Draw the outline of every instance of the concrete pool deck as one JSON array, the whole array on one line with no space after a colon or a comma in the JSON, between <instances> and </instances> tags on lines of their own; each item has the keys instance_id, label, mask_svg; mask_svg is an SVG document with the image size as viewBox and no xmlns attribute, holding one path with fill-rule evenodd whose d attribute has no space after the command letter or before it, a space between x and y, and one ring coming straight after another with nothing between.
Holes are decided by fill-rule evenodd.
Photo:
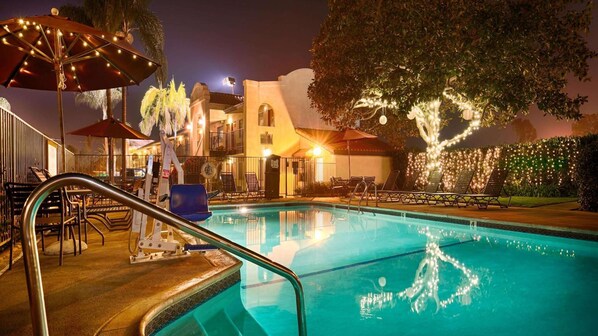
<instances>
[{"instance_id":1,"label":"concrete pool deck","mask_svg":"<svg viewBox=\"0 0 598 336\"><path fill-rule=\"evenodd\" d=\"M150 308L163 301L179 289L194 286L238 264L234 259L219 251L211 251L204 255L197 254L190 257L160 262L129 265L128 231L106 232L106 245L102 247L98 234L92 233L89 240L89 248L79 256L65 255L64 265L59 267L57 257L40 255L43 281L50 333L56 335L137 335L141 318ZM532 208L517 208L501 209L495 206L483 211L473 207L463 208L392 203L383 203L380 207L420 213L480 219L502 222L520 223L532 226L551 227L559 230L581 232L598 236L598 213L569 210L577 207L575 203L570 203ZM20 335L31 334L30 314L23 259L14 262L13 269L0 274L0 335ZM341 203L338 198L316 198L312 199L281 199L276 202L294 202L301 201ZM0 256L0 271L7 267L8 251L4 251ZM214 202L218 204L241 204L225 202Z\"/></svg>"}]
</instances>

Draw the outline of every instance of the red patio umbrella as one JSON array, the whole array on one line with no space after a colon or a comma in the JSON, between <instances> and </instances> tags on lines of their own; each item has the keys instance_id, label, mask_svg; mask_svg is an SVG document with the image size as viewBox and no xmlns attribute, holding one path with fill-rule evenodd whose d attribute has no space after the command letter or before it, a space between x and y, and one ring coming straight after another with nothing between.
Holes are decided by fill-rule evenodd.
<instances>
[{"instance_id":1,"label":"red patio umbrella","mask_svg":"<svg viewBox=\"0 0 598 336\"><path fill-rule=\"evenodd\" d=\"M377 136L359 130L353 129L348 129L350 128L346 129L342 132L342 140L346 141L347 143L348 163L349 177L351 177L351 172L350 151L350 141L355 140L367 139L376 138Z\"/></svg>"},{"instance_id":2,"label":"red patio umbrella","mask_svg":"<svg viewBox=\"0 0 598 336\"><path fill-rule=\"evenodd\" d=\"M136 139L147 140L151 138L120 121L113 118L108 118L82 128L69 132L69 134L75 135L99 137L131 139Z\"/></svg>"},{"instance_id":3,"label":"red patio umbrella","mask_svg":"<svg viewBox=\"0 0 598 336\"><path fill-rule=\"evenodd\" d=\"M85 136L102 137L109 138L110 142L112 138L131 139L137 139L146 140L150 139L149 137L122 122L111 117L74 131L69 132L68 134ZM113 159L111 155L108 159L108 169L110 182L113 182ZM124 159L124 152L123 154L123 161Z\"/></svg>"},{"instance_id":4,"label":"red patio umbrella","mask_svg":"<svg viewBox=\"0 0 598 336\"><path fill-rule=\"evenodd\" d=\"M72 21L67 18L58 16L58 10L52 9L52 15L15 18L0 22L0 83L7 87L17 87L44 90L55 90L57 94L62 150L62 172L66 170L62 98L62 91L85 91L127 86L139 83L153 73L159 65L137 51L121 37Z\"/></svg>"}]
</instances>

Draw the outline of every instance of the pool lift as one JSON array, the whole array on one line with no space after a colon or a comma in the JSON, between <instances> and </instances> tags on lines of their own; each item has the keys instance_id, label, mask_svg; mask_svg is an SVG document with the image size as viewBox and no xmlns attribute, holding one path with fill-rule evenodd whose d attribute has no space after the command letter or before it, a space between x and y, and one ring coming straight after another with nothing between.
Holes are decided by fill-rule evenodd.
<instances>
[{"instance_id":1,"label":"pool lift","mask_svg":"<svg viewBox=\"0 0 598 336\"><path fill-rule=\"evenodd\" d=\"M150 234L146 234L147 230L147 215L134 210L132 224L130 233L137 233L138 237L135 249L129 248L131 253L130 260L131 264L185 257L190 256L190 252L203 252L216 248L211 245L202 243L197 239L181 231L176 231L183 239L196 242L183 244L174 238L174 229L168 225L163 231L163 223L155 219L153 221L153 228ZM162 154L162 168L159 175L156 201L156 205L168 210L171 188L169 188L170 167L173 163L177 173L177 183L173 188L184 184L183 169L176 155L173 145L167 138L165 132L161 130L160 139ZM153 180L153 156L149 155L147 164L144 187L138 190L138 197L149 203ZM203 221L211 217L211 212L207 211L207 203L208 199L207 195L203 199L206 203L199 206L205 209L199 217L195 215L190 217L177 213L184 218L194 221ZM200 184L200 191L195 188L195 192L206 192Z\"/></svg>"}]
</instances>

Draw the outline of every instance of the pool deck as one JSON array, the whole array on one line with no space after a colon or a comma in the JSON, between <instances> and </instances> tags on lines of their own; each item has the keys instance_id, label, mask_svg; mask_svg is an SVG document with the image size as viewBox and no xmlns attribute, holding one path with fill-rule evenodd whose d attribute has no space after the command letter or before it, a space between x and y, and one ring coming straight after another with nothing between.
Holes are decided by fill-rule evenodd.
<instances>
[{"instance_id":1,"label":"pool deck","mask_svg":"<svg viewBox=\"0 0 598 336\"><path fill-rule=\"evenodd\" d=\"M141 318L149 309L179 291L193 287L239 264L235 259L220 251L211 251L204 254L195 254L190 257L158 262L130 265L128 247L129 233L122 231L106 232L106 245L102 246L97 234L91 233L89 241L89 248L80 256L65 255L64 265L59 268L57 257L40 255L43 281L50 333L56 335L137 335ZM598 236L598 213L576 211L577 204L569 203L533 208L515 208L501 209L495 206L483 211L473 207L463 208L421 205L406 205L398 203L382 203L380 207L412 212L479 219L510 223L519 223L534 227L548 227L559 230L585 233ZM8 252L4 251L0 256L0 335L23 335L32 333L25 273L22 258L15 262L12 270L7 272ZM302 201L340 203L338 198L282 199L276 202L291 202ZM226 202L214 202L218 204L239 204Z\"/></svg>"}]
</instances>

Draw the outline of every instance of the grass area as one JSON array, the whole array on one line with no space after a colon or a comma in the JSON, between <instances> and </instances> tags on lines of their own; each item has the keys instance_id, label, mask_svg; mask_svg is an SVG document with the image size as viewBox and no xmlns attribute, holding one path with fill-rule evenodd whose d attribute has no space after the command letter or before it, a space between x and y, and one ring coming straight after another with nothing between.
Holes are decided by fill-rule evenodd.
<instances>
[{"instance_id":1,"label":"grass area","mask_svg":"<svg viewBox=\"0 0 598 336\"><path fill-rule=\"evenodd\" d=\"M578 199L574 197L531 197L517 196L513 196L511 202L511 206L522 207L535 207L547 205L557 204L569 202L574 202ZM508 202L508 198L501 198L500 201L505 203Z\"/></svg>"}]
</instances>

